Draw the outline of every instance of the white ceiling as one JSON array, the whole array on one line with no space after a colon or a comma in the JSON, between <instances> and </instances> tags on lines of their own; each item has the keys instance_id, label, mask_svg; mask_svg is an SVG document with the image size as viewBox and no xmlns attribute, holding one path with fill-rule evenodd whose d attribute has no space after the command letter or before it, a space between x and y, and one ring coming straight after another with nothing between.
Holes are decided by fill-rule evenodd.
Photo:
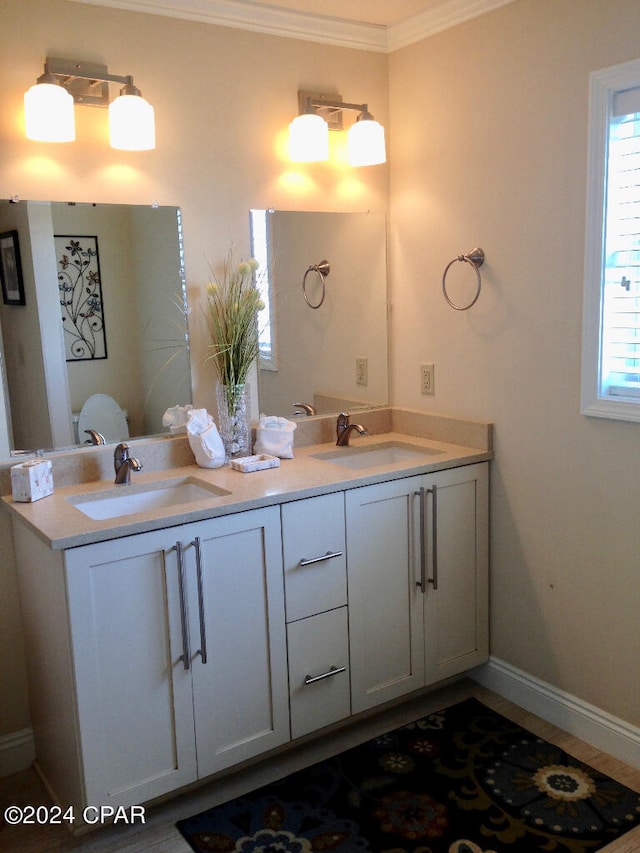
<instances>
[{"instance_id":1,"label":"white ceiling","mask_svg":"<svg viewBox=\"0 0 640 853\"><path fill-rule=\"evenodd\" d=\"M514 0L72 0L79 3L105 6L173 17L347 47L386 52L402 47L509 3Z\"/></svg>"}]
</instances>

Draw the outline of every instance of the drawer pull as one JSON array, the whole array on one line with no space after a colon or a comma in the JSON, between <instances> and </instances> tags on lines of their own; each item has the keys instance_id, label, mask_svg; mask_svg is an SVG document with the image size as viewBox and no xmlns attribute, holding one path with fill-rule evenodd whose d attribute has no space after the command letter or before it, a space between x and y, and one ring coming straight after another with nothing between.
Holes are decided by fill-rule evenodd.
<instances>
[{"instance_id":1,"label":"drawer pull","mask_svg":"<svg viewBox=\"0 0 640 853\"><path fill-rule=\"evenodd\" d=\"M317 682L346 671L346 666L338 667L332 666L329 670L317 676L313 676L307 675L304 680L304 685L309 685Z\"/></svg>"},{"instance_id":2,"label":"drawer pull","mask_svg":"<svg viewBox=\"0 0 640 853\"><path fill-rule=\"evenodd\" d=\"M343 556L343 552L332 552L328 551L325 555L319 557L311 558L302 558L299 563L299 566L302 567L310 565L329 560L333 558L339 557Z\"/></svg>"}]
</instances>

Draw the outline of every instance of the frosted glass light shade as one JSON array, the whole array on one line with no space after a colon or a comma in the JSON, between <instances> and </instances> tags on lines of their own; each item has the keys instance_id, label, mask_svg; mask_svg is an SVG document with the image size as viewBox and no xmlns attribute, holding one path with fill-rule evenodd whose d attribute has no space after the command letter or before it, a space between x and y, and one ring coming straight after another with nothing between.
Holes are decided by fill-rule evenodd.
<instances>
[{"instance_id":1,"label":"frosted glass light shade","mask_svg":"<svg viewBox=\"0 0 640 853\"><path fill-rule=\"evenodd\" d=\"M141 96L128 94L117 97L109 106L110 146L120 150L150 150L155 148L155 120L153 107Z\"/></svg>"},{"instance_id":2,"label":"frosted glass light shade","mask_svg":"<svg viewBox=\"0 0 640 853\"><path fill-rule=\"evenodd\" d=\"M25 93L24 100L26 137L34 141L53 142L67 142L75 140L74 98L60 85L52 83L39 83L34 85Z\"/></svg>"},{"instance_id":3,"label":"frosted glass light shade","mask_svg":"<svg viewBox=\"0 0 640 853\"><path fill-rule=\"evenodd\" d=\"M363 166L380 164L386 162L385 138L383 126L373 119L364 119L355 122L348 131L348 138L347 142L349 163L353 166Z\"/></svg>"},{"instance_id":4,"label":"frosted glass light shade","mask_svg":"<svg viewBox=\"0 0 640 853\"><path fill-rule=\"evenodd\" d=\"M316 162L329 160L329 132L327 123L321 116L311 113L298 115L289 125L289 156L291 161L298 162Z\"/></svg>"}]
</instances>

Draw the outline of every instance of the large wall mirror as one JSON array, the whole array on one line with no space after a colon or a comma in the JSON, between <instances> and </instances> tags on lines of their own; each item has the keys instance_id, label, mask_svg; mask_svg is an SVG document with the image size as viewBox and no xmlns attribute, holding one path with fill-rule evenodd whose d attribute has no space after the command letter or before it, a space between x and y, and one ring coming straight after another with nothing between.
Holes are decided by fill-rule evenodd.
<instances>
[{"instance_id":1,"label":"large wall mirror","mask_svg":"<svg viewBox=\"0 0 640 853\"><path fill-rule=\"evenodd\" d=\"M180 209L173 207L0 201L0 233L16 235L19 269L25 304L0 303L0 354L4 402L0 399L0 420L6 420L4 441L0 427L0 457L9 456L8 451L63 447L87 441L87 435L77 435L78 414L86 400L95 393L111 396L126 414L130 438L163 432L162 416L167 407L191 403L191 383Z\"/></svg>"},{"instance_id":2,"label":"large wall mirror","mask_svg":"<svg viewBox=\"0 0 640 853\"><path fill-rule=\"evenodd\" d=\"M167 207L0 200L0 234L16 233L25 305L0 303L0 459L10 459L10 451L68 447L88 438L77 434L77 414L90 394L109 394L127 413L130 437L163 433L162 415L169 406L192 402L180 209ZM261 258L260 285L267 288L269 327L264 329L259 374L260 412L294 417L294 403L308 404L318 415L388 404L386 234L385 215L370 213L327 213L252 210L253 253ZM105 351L73 357L63 331L63 288L72 286L59 264L66 253L69 264L79 259L72 254L79 237L78 250L93 270L93 251L97 251L105 332ZM302 285L306 271L324 259L330 263L322 306L313 310L305 300ZM312 271L306 278L308 301L316 305L322 290L320 275ZM84 287L92 287L89 275Z\"/></svg>"},{"instance_id":3,"label":"large wall mirror","mask_svg":"<svg viewBox=\"0 0 640 853\"><path fill-rule=\"evenodd\" d=\"M252 210L251 215L252 251L259 261L258 283L264 293L266 308L261 319L261 353L259 369L260 411L265 414L289 417L313 413L326 414L345 409L350 411L388 404L387 273L385 214ZM326 276L314 269L323 261L329 261L329 271Z\"/></svg>"}]
</instances>

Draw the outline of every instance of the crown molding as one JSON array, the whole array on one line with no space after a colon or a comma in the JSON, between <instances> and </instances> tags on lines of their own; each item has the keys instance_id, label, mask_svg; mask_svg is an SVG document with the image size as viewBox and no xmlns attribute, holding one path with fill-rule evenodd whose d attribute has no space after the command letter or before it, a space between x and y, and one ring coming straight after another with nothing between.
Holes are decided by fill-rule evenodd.
<instances>
[{"instance_id":1,"label":"crown molding","mask_svg":"<svg viewBox=\"0 0 640 853\"><path fill-rule=\"evenodd\" d=\"M428 10L390 27L356 22L283 9L279 7L254 3L249 0L70 0L73 2L165 16L338 46L387 53L413 43L514 1L510 0L437 0Z\"/></svg>"},{"instance_id":2,"label":"crown molding","mask_svg":"<svg viewBox=\"0 0 640 853\"><path fill-rule=\"evenodd\" d=\"M515 0L441 0L435 1L427 10L400 23L388 27L387 51L391 52L424 39L513 2Z\"/></svg>"},{"instance_id":3,"label":"crown molding","mask_svg":"<svg viewBox=\"0 0 640 853\"><path fill-rule=\"evenodd\" d=\"M385 26L370 25L285 10L278 7L231 0L71 0L74 2L166 16L176 18L279 36L365 50L380 52L387 52L387 30Z\"/></svg>"}]
</instances>

